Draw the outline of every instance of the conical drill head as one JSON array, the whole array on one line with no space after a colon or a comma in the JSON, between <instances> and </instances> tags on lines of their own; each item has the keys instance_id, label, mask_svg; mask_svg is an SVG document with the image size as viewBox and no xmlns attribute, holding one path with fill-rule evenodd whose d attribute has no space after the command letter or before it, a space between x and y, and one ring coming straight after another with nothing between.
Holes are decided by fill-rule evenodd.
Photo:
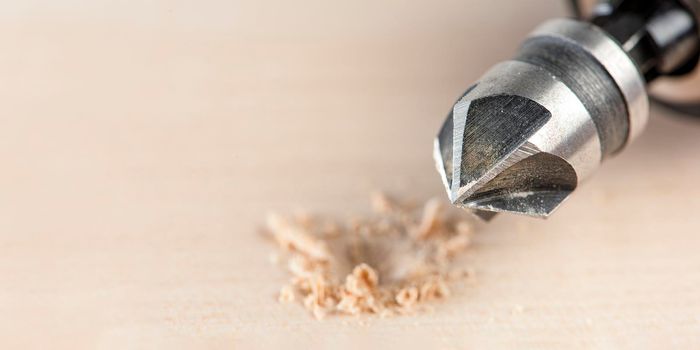
<instances>
[{"instance_id":1,"label":"conical drill head","mask_svg":"<svg viewBox=\"0 0 700 350\"><path fill-rule=\"evenodd\" d=\"M538 217L547 217L563 202L576 187L577 175L572 166L560 157L541 151L532 138L545 127L552 117L552 113L534 100L514 95L498 94L472 99L464 97L458 101L440 130L435 142L435 159L449 198L454 205L475 210L479 216L489 219L493 216L492 212L509 212Z\"/></svg>"},{"instance_id":2,"label":"conical drill head","mask_svg":"<svg viewBox=\"0 0 700 350\"><path fill-rule=\"evenodd\" d=\"M458 101L439 132L434 144L434 157L448 195L454 205L476 211L478 215L488 219L498 212L508 212L546 218L567 199L580 182L591 176L603 160L616 154L642 131L648 117L648 102L644 80L633 60L623 48L601 29L589 23L567 20L552 20L538 27L522 45L514 58L497 64L484 74Z\"/></svg>"}]
</instances>

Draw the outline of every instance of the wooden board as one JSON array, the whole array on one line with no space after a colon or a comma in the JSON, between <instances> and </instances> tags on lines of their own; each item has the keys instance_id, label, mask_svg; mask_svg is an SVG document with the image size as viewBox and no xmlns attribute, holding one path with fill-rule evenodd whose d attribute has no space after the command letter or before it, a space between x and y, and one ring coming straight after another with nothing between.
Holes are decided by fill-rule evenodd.
<instances>
[{"instance_id":1,"label":"wooden board","mask_svg":"<svg viewBox=\"0 0 700 350\"><path fill-rule=\"evenodd\" d=\"M368 192L381 188L418 199L444 195L431 158L432 138L454 99L490 65L511 55L524 35L542 20L565 13L560 1L298 1L26 1L4 2L0 14L0 161L0 345L4 348L98 348L105 349L204 348L427 348L698 348L700 344L700 122L655 109L647 132L623 154L609 161L548 221L502 215L480 232L468 260L477 278L455 287L454 296L426 314L388 319L342 317L316 322L300 306L276 304L275 295L286 274L268 262L269 247L256 232L267 210L291 210L298 207L338 214L366 211Z\"/></svg>"}]
</instances>

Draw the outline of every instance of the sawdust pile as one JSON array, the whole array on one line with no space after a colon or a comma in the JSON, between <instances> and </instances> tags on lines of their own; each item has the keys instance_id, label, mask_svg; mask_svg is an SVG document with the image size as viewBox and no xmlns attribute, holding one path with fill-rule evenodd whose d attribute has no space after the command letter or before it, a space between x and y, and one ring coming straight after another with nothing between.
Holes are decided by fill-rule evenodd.
<instances>
[{"instance_id":1,"label":"sawdust pile","mask_svg":"<svg viewBox=\"0 0 700 350\"><path fill-rule=\"evenodd\" d=\"M469 277L468 270L455 266L455 259L468 249L473 229L471 222L456 215L448 215L439 200L430 200L423 207L393 200L382 194L376 194L371 198L375 215L351 219L345 222L304 214L285 216L270 213L265 227L280 249L273 257L273 262L286 267L291 275L289 283L281 288L278 299L284 303L300 302L319 320L330 314L375 314L383 316L412 313L425 308L428 302L450 296L449 284L455 280Z\"/></svg>"}]
</instances>

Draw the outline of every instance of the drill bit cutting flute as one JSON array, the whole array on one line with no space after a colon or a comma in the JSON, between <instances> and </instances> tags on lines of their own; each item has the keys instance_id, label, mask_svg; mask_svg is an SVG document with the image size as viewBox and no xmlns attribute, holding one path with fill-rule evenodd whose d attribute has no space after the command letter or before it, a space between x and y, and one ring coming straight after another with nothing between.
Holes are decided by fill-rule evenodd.
<instances>
[{"instance_id":1,"label":"drill bit cutting flute","mask_svg":"<svg viewBox=\"0 0 700 350\"><path fill-rule=\"evenodd\" d=\"M487 219L500 211L546 218L565 201L580 183L592 175L601 162L619 153L643 131L649 115L648 84L659 77L687 75L697 66L700 44L699 26L700 0L623 0L598 2L588 20L556 19L543 23L528 36L512 59L495 65L459 98L439 131L434 144L435 161L450 200L454 205L472 210Z\"/></svg>"}]
</instances>

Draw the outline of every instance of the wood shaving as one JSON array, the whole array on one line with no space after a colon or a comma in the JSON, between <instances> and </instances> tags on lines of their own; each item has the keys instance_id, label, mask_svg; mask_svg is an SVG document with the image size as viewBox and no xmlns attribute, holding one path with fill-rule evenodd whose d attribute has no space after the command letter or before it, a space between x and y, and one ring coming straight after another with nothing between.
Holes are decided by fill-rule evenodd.
<instances>
[{"instance_id":1,"label":"wood shaving","mask_svg":"<svg viewBox=\"0 0 700 350\"><path fill-rule=\"evenodd\" d=\"M294 288L288 285L281 288L279 294L278 300L282 303L290 303L295 301L295 295Z\"/></svg>"},{"instance_id":2,"label":"wood shaving","mask_svg":"<svg viewBox=\"0 0 700 350\"><path fill-rule=\"evenodd\" d=\"M276 255L291 274L289 284L281 288L277 299L284 303L300 302L318 320L330 315L350 315L375 314L383 317L414 312L427 303L448 297L450 293L448 283L472 276L455 261L468 250L473 232L473 223L462 215L449 215L439 200L430 200L421 208L406 202L400 202L382 194L375 194L370 198L375 215L351 218L345 222L316 217L306 213L287 216L272 214L267 216L266 227L282 252Z\"/></svg>"},{"instance_id":3,"label":"wood shaving","mask_svg":"<svg viewBox=\"0 0 700 350\"><path fill-rule=\"evenodd\" d=\"M310 235L308 228L313 222L308 220L308 218L297 219L296 223L292 223L288 220L280 216L272 214L267 216L267 227L272 231L277 242L287 250L293 250L306 255L311 259L315 260L326 261L330 259L330 255L327 248L326 243Z\"/></svg>"},{"instance_id":4,"label":"wood shaving","mask_svg":"<svg viewBox=\"0 0 700 350\"><path fill-rule=\"evenodd\" d=\"M412 308L418 301L419 293L418 289L414 286L403 288L397 293L396 298L396 302L402 307L408 308Z\"/></svg>"},{"instance_id":5,"label":"wood shaving","mask_svg":"<svg viewBox=\"0 0 700 350\"><path fill-rule=\"evenodd\" d=\"M425 239L441 232L441 227L443 224L443 207L441 202L436 199L432 199L426 203L423 212L422 219L416 231L416 239Z\"/></svg>"}]
</instances>

